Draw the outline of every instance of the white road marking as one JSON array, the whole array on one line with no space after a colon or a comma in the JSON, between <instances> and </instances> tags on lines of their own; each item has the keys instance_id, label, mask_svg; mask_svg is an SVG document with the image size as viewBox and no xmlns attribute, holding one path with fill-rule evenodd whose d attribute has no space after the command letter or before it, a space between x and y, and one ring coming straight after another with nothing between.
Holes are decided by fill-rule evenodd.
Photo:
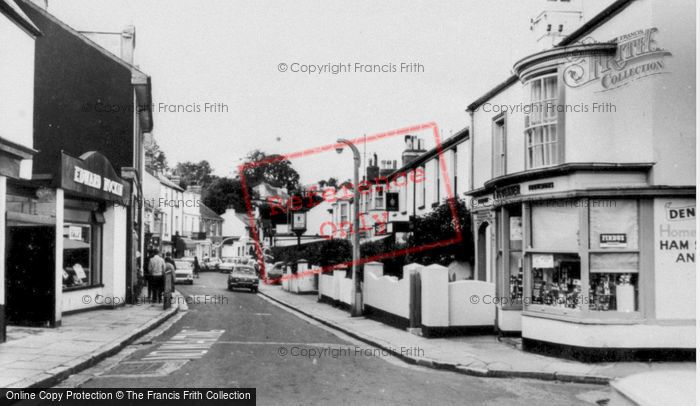
<instances>
[{"instance_id":1,"label":"white road marking","mask_svg":"<svg viewBox=\"0 0 700 406\"><path fill-rule=\"evenodd\" d=\"M206 355L209 349L220 337L224 332L224 330L214 330L204 331L184 329L159 346L153 351L142 358L142 361L182 360L199 359Z\"/></svg>"}]
</instances>

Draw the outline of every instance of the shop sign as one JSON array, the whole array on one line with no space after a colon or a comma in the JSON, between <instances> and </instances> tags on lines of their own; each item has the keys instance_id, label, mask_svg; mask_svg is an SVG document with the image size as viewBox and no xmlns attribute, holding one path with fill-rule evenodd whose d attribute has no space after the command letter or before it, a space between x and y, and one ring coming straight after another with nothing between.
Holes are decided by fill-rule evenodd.
<instances>
[{"instance_id":1,"label":"shop sign","mask_svg":"<svg viewBox=\"0 0 700 406\"><path fill-rule=\"evenodd\" d=\"M694 198L655 198L654 203L654 251L656 310L657 318L686 319L694 319L696 298L695 286L697 274L695 259L696 251L696 223L695 212L696 202Z\"/></svg>"},{"instance_id":2,"label":"shop sign","mask_svg":"<svg viewBox=\"0 0 700 406\"><path fill-rule=\"evenodd\" d=\"M391 193L386 193L386 211L391 212L395 212L399 211L399 194L396 192L389 192Z\"/></svg>"},{"instance_id":3,"label":"shop sign","mask_svg":"<svg viewBox=\"0 0 700 406\"><path fill-rule=\"evenodd\" d=\"M516 185L513 185L500 188L497 188L494 193L494 199L499 200L505 199L511 197L519 196L521 193L520 188L520 184Z\"/></svg>"},{"instance_id":4,"label":"shop sign","mask_svg":"<svg viewBox=\"0 0 700 406\"><path fill-rule=\"evenodd\" d=\"M663 214L657 212L656 237L657 241L656 252L657 258L666 265L681 264L695 264L696 237L695 206L690 201L670 200L663 203Z\"/></svg>"},{"instance_id":5,"label":"shop sign","mask_svg":"<svg viewBox=\"0 0 700 406\"><path fill-rule=\"evenodd\" d=\"M601 233L599 237L600 239L600 248L622 248L627 247L627 235L623 233L609 233L607 234Z\"/></svg>"},{"instance_id":6,"label":"shop sign","mask_svg":"<svg viewBox=\"0 0 700 406\"><path fill-rule=\"evenodd\" d=\"M58 187L63 189L86 197L116 202L126 205L129 201L129 184L119 177L107 158L97 152L92 151L84 154L78 159L64 153L62 157Z\"/></svg>"},{"instance_id":7,"label":"shop sign","mask_svg":"<svg viewBox=\"0 0 700 406\"><path fill-rule=\"evenodd\" d=\"M635 80L662 73L666 73L665 57L671 55L669 51L662 49L657 43L656 36L659 28L654 27L645 29L640 29L630 33L622 35L610 41L618 44L617 51L614 56L604 56L598 55L582 58L568 65L564 71L564 79L566 84L571 87L579 87L599 81L604 91L614 89L626 85ZM589 42L595 42L592 38Z\"/></svg>"},{"instance_id":8,"label":"shop sign","mask_svg":"<svg viewBox=\"0 0 700 406\"><path fill-rule=\"evenodd\" d=\"M552 254L534 254L532 257L532 268L554 268L554 259Z\"/></svg>"}]
</instances>

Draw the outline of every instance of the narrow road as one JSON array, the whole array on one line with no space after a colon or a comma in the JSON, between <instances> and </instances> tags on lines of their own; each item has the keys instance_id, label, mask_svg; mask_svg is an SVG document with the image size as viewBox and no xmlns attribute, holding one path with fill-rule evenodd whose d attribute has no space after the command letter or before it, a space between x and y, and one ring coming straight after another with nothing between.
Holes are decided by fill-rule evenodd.
<instances>
[{"instance_id":1,"label":"narrow road","mask_svg":"<svg viewBox=\"0 0 700 406\"><path fill-rule=\"evenodd\" d=\"M228 292L225 285L226 274L203 273L193 286L178 285L178 291L200 304L190 304L188 311L176 321L145 337L119 354L64 382L59 386L106 387L257 387L258 405L364 404L455 405L475 404L492 405L538 405L591 404L606 397L607 388L601 386L514 379L478 378L406 364L373 348L281 308L258 295L245 291Z\"/></svg>"}]
</instances>

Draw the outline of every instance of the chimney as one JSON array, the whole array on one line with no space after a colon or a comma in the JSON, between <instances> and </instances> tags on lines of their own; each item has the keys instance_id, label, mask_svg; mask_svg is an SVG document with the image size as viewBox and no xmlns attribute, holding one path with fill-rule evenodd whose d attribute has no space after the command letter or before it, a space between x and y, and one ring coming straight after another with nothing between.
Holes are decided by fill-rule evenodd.
<instances>
[{"instance_id":1,"label":"chimney","mask_svg":"<svg viewBox=\"0 0 700 406\"><path fill-rule=\"evenodd\" d=\"M406 146L404 151L402 154L402 166L403 166L414 160L418 157L425 152L423 141L422 139L415 135L405 135L405 144Z\"/></svg>"},{"instance_id":2,"label":"chimney","mask_svg":"<svg viewBox=\"0 0 700 406\"><path fill-rule=\"evenodd\" d=\"M124 28L121 33L121 39L120 58L126 62L133 65L134 63L135 37L135 28L132 24Z\"/></svg>"},{"instance_id":3,"label":"chimney","mask_svg":"<svg viewBox=\"0 0 700 406\"><path fill-rule=\"evenodd\" d=\"M373 154L373 158L374 159L370 158L369 164L367 167L367 180L371 182L379 176L379 171L378 160L377 153Z\"/></svg>"},{"instance_id":4,"label":"chimney","mask_svg":"<svg viewBox=\"0 0 700 406\"><path fill-rule=\"evenodd\" d=\"M545 50L555 47L560 41L579 27L583 21L582 0L539 0L542 8L538 15L530 20L531 26L530 28L534 35L540 49Z\"/></svg>"}]
</instances>

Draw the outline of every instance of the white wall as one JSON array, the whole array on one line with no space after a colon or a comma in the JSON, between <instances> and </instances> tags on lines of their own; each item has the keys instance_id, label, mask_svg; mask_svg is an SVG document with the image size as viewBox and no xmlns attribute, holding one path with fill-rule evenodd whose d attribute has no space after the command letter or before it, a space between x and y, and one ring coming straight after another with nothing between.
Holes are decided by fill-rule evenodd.
<instances>
[{"instance_id":1,"label":"white wall","mask_svg":"<svg viewBox=\"0 0 700 406\"><path fill-rule=\"evenodd\" d=\"M383 270L381 265L368 268L366 263L364 273L363 300L364 305L368 305L380 310L393 314L406 319L409 318L409 287L410 282L409 278L399 279L393 276L383 276Z\"/></svg>"}]
</instances>

